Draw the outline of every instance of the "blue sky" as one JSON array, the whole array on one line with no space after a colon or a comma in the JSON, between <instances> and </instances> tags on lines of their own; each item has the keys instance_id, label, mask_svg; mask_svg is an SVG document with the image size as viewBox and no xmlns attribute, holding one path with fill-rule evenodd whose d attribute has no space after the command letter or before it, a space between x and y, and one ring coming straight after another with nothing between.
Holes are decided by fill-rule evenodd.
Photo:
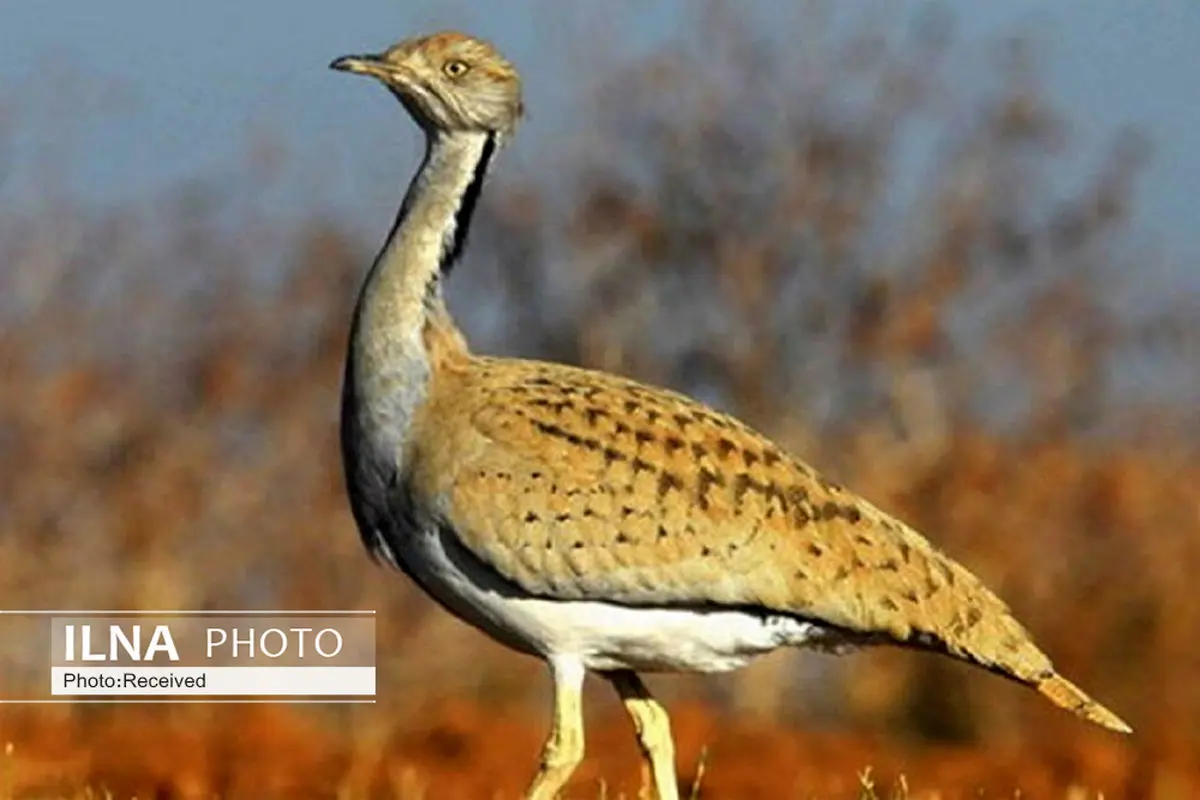
<instances>
[{"instance_id":1,"label":"blue sky","mask_svg":"<svg viewBox=\"0 0 1200 800\"><path fill-rule=\"evenodd\" d=\"M571 130L563 73L588 69L588 48L644 50L676 27L685 0L601 3L542 0L352 0L336 3L307 0L208 0L198 3L128 0L0 1L0 26L6 42L0 53L0 131L15 131L16 145L0 155L0 193L25 192L48 169L77 194L100 206L153 199L155 193L186 178L237 177L250 141L281 141L293 166L319 176L295 202L307 210L332 209L383 226L396 185L413 165L394 150L402 117L370 87L325 69L335 55L380 47L397 38L433 28L458 27L494 39L525 72L532 117L524 135L522 162L536 161L537 141L553 129ZM1140 237L1164 249L1191 285L1200 248L1200 226L1194 221L1200 165L1200 4L1185 0L1007 0L1003 3L959 3L954 9L963 50L1011 32L1031 33L1042 55L1052 96L1068 109L1082 144L1096 144L1124 124L1135 124L1150 135L1156 155L1142 184ZM767 2L741 4L758 19L770 21L777 5ZM29 164L34 152L55 165ZM916 9L928 4L910 2L897 5ZM867 3L839 0L843 7Z\"/></svg>"}]
</instances>

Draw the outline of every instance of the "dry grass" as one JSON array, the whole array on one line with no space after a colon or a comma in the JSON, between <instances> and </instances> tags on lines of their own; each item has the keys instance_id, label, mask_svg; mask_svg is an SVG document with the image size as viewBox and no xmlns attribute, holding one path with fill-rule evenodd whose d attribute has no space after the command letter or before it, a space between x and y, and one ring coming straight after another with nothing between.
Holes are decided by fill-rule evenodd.
<instances>
[{"instance_id":1,"label":"dry grass","mask_svg":"<svg viewBox=\"0 0 1200 800\"><path fill-rule=\"evenodd\" d=\"M89 725L49 725L35 717L0 716L6 729L17 732L19 742L6 759L0 800L78 796L91 786L94 796L206 798L323 798L387 800L418 798L518 798L530 774L544 721L513 716L503 717L475 704L451 702L409 718L402 728L371 744L328 724L316 724L307 713L275 708L242 708L212 715L163 710L114 715ZM685 798L803 798L807 800L1021 798L1081 798L1146 796L1128 792L1136 754L1122 743L1098 735L1068 746L1004 748L991 752L959 747L907 747L838 734L820 734L733 719L692 703L677 708L678 761ZM566 798L637 798L642 774L627 723L615 709L592 720L587 758ZM1193 796L1196 780L1176 773L1152 795L1168 800Z\"/></svg>"},{"instance_id":2,"label":"dry grass","mask_svg":"<svg viewBox=\"0 0 1200 800\"><path fill-rule=\"evenodd\" d=\"M700 798L807 797L1090 797L1193 797L1200 779L1200 606L1193 601L1200 544L1196 298L1174 297L1136 316L1119 301L1139 262L1126 228L1141 152L1124 139L1097 156L1093 177L1064 194L1041 179L1063 151L1065 125L1021 64L999 70L995 87L944 117L941 34L926 32L906 44L872 31L848 40L812 25L801 60L716 17L701 24L724 26L719 52L664 49L649 63L626 64L595 88L596 137L571 143L573 168L553 185L513 179L494 186L450 298L480 347L589 364L676 386L731 409L926 531L1009 598L1065 672L1132 721L1138 736L1125 742L1095 733L1012 686L934 658L883 651L834 662L819 656L773 658L730 679L663 681L660 691L679 708L680 759L690 784L702 747L709 747ZM222 190L195 186L146 209L98 219L79 209L11 207L0 215L0 475L0 603L7 607L378 608L382 705L365 713L93 708L24 715L0 708L0 738L17 744L3 772L9 797L93 796L186 797L514 797L540 746L545 685L541 671L437 611L402 580L366 565L341 492L335 418L348 307L371 247L324 221L263 231L263 215L225 220ZM576 791L582 797L635 791L632 738L619 719L601 719ZM913 124L936 124L944 139L916 197L897 206L889 196L901 137ZM4 663L6 687L43 678L28 665ZM746 106L774 110L766 121L735 113ZM260 266L280 261L288 267L265 279ZM805 79L764 83L764 73Z\"/></svg>"}]
</instances>

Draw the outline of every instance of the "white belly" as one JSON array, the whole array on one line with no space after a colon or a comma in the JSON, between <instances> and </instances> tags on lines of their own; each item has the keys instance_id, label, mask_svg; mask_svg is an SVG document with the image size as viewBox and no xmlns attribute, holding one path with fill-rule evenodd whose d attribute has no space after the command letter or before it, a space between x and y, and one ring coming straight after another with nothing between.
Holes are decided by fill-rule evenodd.
<instances>
[{"instance_id":1,"label":"white belly","mask_svg":"<svg viewBox=\"0 0 1200 800\"><path fill-rule=\"evenodd\" d=\"M828 638L820 627L785 615L767 615L739 610L710 610L632 607L597 601L552 600L527 596L482 566L445 534L432 531L406 536L403 553L393 554L381 547L382 555L392 562L398 555L431 595L458 616L511 647L541 657L572 655L593 670L632 669L642 671L725 671L745 665L751 659L782 646L793 646Z\"/></svg>"}]
</instances>

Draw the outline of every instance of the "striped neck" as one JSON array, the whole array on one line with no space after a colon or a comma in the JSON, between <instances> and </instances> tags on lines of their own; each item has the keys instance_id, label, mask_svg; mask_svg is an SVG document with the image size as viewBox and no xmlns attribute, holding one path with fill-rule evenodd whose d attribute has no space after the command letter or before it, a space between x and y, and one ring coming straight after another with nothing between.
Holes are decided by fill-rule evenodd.
<instances>
[{"instance_id":1,"label":"striped neck","mask_svg":"<svg viewBox=\"0 0 1200 800\"><path fill-rule=\"evenodd\" d=\"M461 256L465 246L470 226L485 178L496 149L496 134L487 132L473 161L471 172L471 179L462 193L455 212L452 227L452 231L448 231L439 263L439 271L441 275L448 275Z\"/></svg>"},{"instance_id":2,"label":"striped neck","mask_svg":"<svg viewBox=\"0 0 1200 800\"><path fill-rule=\"evenodd\" d=\"M347 381L356 403L406 425L425 392L430 370L429 356L423 336L431 311L445 317L439 282L461 255L482 184L496 148L495 134L488 132L428 132L423 164L409 187L391 231L362 288L354 315Z\"/></svg>"},{"instance_id":3,"label":"striped neck","mask_svg":"<svg viewBox=\"0 0 1200 800\"><path fill-rule=\"evenodd\" d=\"M402 278L405 288L421 287L420 296L430 296L440 277L449 273L462 254L475 208L496 147L496 134L489 132L458 132L451 134L432 132L427 137L424 159L406 194L386 243L374 265L363 292L369 291L372 280Z\"/></svg>"}]
</instances>

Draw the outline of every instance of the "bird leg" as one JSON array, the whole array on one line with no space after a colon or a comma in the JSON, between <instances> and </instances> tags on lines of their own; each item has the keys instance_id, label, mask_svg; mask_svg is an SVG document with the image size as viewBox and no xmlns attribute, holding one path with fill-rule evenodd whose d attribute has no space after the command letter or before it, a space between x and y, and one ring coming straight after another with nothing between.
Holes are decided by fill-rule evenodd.
<instances>
[{"instance_id":1,"label":"bird leg","mask_svg":"<svg viewBox=\"0 0 1200 800\"><path fill-rule=\"evenodd\" d=\"M633 671L617 671L606 676L617 692L634 724L639 744L648 764L658 800L678 800L679 796L674 763L674 748L667 711L652 696L639 677ZM642 771L645 777L645 764Z\"/></svg>"},{"instance_id":2,"label":"bird leg","mask_svg":"<svg viewBox=\"0 0 1200 800\"><path fill-rule=\"evenodd\" d=\"M554 708L551 729L543 750L540 767L526 795L527 800L553 800L568 781L584 755L584 732L582 712L582 688L585 672L582 664L574 660L552 660L550 665L554 686Z\"/></svg>"}]
</instances>

